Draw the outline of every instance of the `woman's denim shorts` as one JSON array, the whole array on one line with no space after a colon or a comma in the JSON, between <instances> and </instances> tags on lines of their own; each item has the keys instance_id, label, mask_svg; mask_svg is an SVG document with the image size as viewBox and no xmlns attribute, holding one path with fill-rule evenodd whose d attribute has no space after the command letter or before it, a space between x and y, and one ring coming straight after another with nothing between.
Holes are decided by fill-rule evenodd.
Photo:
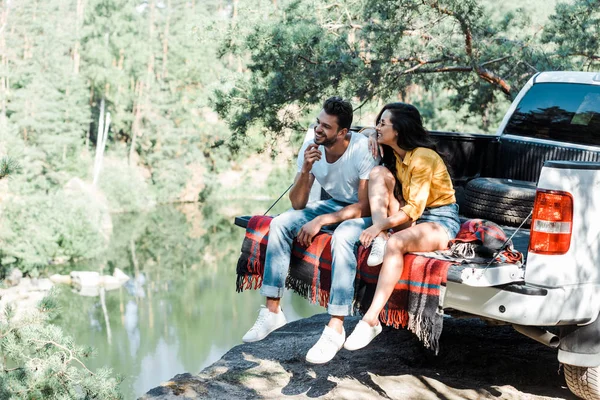
<instances>
[{"instance_id":1,"label":"woman's denim shorts","mask_svg":"<svg viewBox=\"0 0 600 400\"><path fill-rule=\"evenodd\" d=\"M458 214L459 206L455 203L447 205L433 208L426 208L420 218L416 220L416 224L427 222L431 222L436 223L444 228L448 234L450 240L455 238L460 228L460 222Z\"/></svg>"}]
</instances>

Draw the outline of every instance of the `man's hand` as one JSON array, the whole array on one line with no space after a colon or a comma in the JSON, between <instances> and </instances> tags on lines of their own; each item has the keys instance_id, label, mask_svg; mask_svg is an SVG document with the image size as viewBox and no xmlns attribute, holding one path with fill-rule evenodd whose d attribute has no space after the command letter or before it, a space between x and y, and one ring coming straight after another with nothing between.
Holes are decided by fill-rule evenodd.
<instances>
[{"instance_id":1,"label":"man's hand","mask_svg":"<svg viewBox=\"0 0 600 400\"><path fill-rule=\"evenodd\" d=\"M296 239L298 243L306 247L307 247L311 244L314 237L319 232L322 227L321 223L318 220L318 218L316 218L311 221L305 224L300 230L298 234Z\"/></svg>"},{"instance_id":2,"label":"man's hand","mask_svg":"<svg viewBox=\"0 0 600 400\"><path fill-rule=\"evenodd\" d=\"M376 159L381 156L383 156L383 151L382 146L377 143L377 132L375 128L365 128L360 132L368 137L369 141L368 142L369 149L374 159Z\"/></svg>"},{"instance_id":3,"label":"man's hand","mask_svg":"<svg viewBox=\"0 0 600 400\"><path fill-rule=\"evenodd\" d=\"M302 168L302 173L309 173L312 169L313 164L317 161L321 159L322 153L318 149L318 145L313 143L309 145L306 149L304 153L304 162Z\"/></svg>"},{"instance_id":4,"label":"man's hand","mask_svg":"<svg viewBox=\"0 0 600 400\"><path fill-rule=\"evenodd\" d=\"M359 239L361 243L364 247L369 247L374 239L381 233L382 229L375 225L372 225L372 226L364 230L361 234Z\"/></svg>"}]
</instances>

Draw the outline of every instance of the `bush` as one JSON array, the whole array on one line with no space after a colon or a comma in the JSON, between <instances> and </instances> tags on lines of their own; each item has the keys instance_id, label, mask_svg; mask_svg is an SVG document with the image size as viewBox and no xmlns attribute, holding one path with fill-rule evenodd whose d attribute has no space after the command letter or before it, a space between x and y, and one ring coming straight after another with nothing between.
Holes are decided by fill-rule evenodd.
<instances>
[{"instance_id":1,"label":"bush","mask_svg":"<svg viewBox=\"0 0 600 400\"><path fill-rule=\"evenodd\" d=\"M104 161L104 167L100 175L99 186L107 198L110 210L116 212L125 212L145 210L154 206L155 202L150 189L143 176L140 168L136 167L131 167L124 161L118 161L114 159L106 158Z\"/></svg>"},{"instance_id":2,"label":"bush","mask_svg":"<svg viewBox=\"0 0 600 400\"><path fill-rule=\"evenodd\" d=\"M161 204L177 202L181 193L185 187L188 180L191 174L186 168L183 162L176 160L161 160L153 166L152 180L153 184L152 188L156 195L157 201Z\"/></svg>"},{"instance_id":3,"label":"bush","mask_svg":"<svg viewBox=\"0 0 600 400\"><path fill-rule=\"evenodd\" d=\"M1 399L118 399L123 398L119 392L119 380L113 377L111 371L105 368L92 372L82 362L93 353L93 349L79 347L74 344L72 338L64 334L61 328L49 323L56 309L52 294L41 302L34 310L22 314L26 315L19 319L15 318L12 308L8 305L0 322L0 395Z\"/></svg>"},{"instance_id":4,"label":"bush","mask_svg":"<svg viewBox=\"0 0 600 400\"><path fill-rule=\"evenodd\" d=\"M11 199L4 204L0 220L0 246L3 264L14 263L27 272L38 266L54 262L64 262L75 259L96 257L106 249L112 228L107 207L89 192L70 190L61 190L53 194L32 196Z\"/></svg>"}]
</instances>

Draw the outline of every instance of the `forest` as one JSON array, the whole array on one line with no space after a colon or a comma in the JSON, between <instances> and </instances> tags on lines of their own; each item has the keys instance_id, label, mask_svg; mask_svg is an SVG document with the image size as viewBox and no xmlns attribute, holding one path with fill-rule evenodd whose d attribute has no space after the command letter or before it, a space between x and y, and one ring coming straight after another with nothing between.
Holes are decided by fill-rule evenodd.
<instances>
[{"instance_id":1,"label":"forest","mask_svg":"<svg viewBox=\"0 0 600 400\"><path fill-rule=\"evenodd\" d=\"M549 7L547 2L507 3L498 7L492 1L381 1L349 0L330 4L311 0L245 2L217 0L52 0L2 0L0 11L0 155L19 163L20 171L1 186L2 211L0 218L0 262L3 269L15 263L29 271L50 262L96 256L106 248L106 212L147 210L158 204L199 201L219 193L219 172L244 168L249 155L285 153L288 166L313 112L325 96L337 94L353 100L358 118L354 124L370 124L373 112L384 100L399 99L416 104L423 112L428 129L491 133L518 89L538 70L595 70L600 59L598 0L580 0ZM289 171L278 169L276 182L291 177ZM265 196L279 191L266 188Z\"/></svg>"}]
</instances>

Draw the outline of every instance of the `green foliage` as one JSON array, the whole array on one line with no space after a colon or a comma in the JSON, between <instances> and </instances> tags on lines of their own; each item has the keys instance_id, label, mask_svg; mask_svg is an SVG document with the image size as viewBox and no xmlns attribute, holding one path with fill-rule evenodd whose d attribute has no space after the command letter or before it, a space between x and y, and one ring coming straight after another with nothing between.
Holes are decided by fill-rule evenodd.
<instances>
[{"instance_id":1,"label":"green foliage","mask_svg":"<svg viewBox=\"0 0 600 400\"><path fill-rule=\"evenodd\" d=\"M189 172L184 165L176 160L161 160L155 164L155 172L152 176L153 186L156 193L157 201L162 204L176 202L185 186L190 176Z\"/></svg>"},{"instance_id":2,"label":"green foliage","mask_svg":"<svg viewBox=\"0 0 600 400\"><path fill-rule=\"evenodd\" d=\"M15 173L19 171L21 167L16 161L9 157L3 157L0 161L0 179L4 179L10 175Z\"/></svg>"},{"instance_id":3,"label":"green foliage","mask_svg":"<svg viewBox=\"0 0 600 400\"><path fill-rule=\"evenodd\" d=\"M99 181L99 187L106 196L110 210L114 212L127 212L138 211L150 208L155 202L154 197L148 183L143 177L141 168L129 166L127 162L121 158L120 160L113 157L107 157Z\"/></svg>"},{"instance_id":4,"label":"green foliage","mask_svg":"<svg viewBox=\"0 0 600 400\"><path fill-rule=\"evenodd\" d=\"M110 219L106 206L89 193L63 190L50 195L42 195L11 199L2 205L2 225L0 229L0 246L4 258L14 259L16 264L26 272L53 262L63 262L80 258L94 257L106 250L107 240L110 235Z\"/></svg>"},{"instance_id":5,"label":"green foliage","mask_svg":"<svg viewBox=\"0 0 600 400\"><path fill-rule=\"evenodd\" d=\"M0 319L0 380L0 398L8 399L120 399L119 380L115 379L109 369L101 368L94 372L89 370L83 362L93 354L92 349L80 347L74 344L72 339L59 327L50 323L51 315L56 312L56 303L52 293L49 298L44 299L35 310L16 318L11 307L7 307L5 313Z\"/></svg>"},{"instance_id":6,"label":"green foliage","mask_svg":"<svg viewBox=\"0 0 600 400\"><path fill-rule=\"evenodd\" d=\"M548 24L544 31L543 42L555 44L556 50L554 57L557 63L563 63L565 69L573 68L585 70L597 70L600 66L600 0L577 0L570 3L561 3L557 5L555 13L550 16Z\"/></svg>"},{"instance_id":7,"label":"green foliage","mask_svg":"<svg viewBox=\"0 0 600 400\"><path fill-rule=\"evenodd\" d=\"M185 185L186 174L180 175L190 163L205 164L206 150L216 141L228 136L224 126L208 122L207 89L228 73L216 56L217 48L214 39L199 47L200 26L219 27L229 19L229 13L217 1L197 2L178 0L141 2L131 0L51 1L24 0L17 2L0 2L0 138L3 153L16 154L23 168L22 174L11 185L10 192L27 195L57 190L74 177L90 180L102 99L111 115L107 153L126 148L125 159L132 149L130 164L141 165L152 173L150 184L156 183L156 197L161 201L174 201L172 194ZM134 179L129 190L135 190L138 181ZM128 207L139 203L129 202Z\"/></svg>"},{"instance_id":8,"label":"green foliage","mask_svg":"<svg viewBox=\"0 0 600 400\"><path fill-rule=\"evenodd\" d=\"M541 15L548 16L552 4L536 2L521 8L516 3L500 6L492 1L434 0L413 1L409 0L344 0L330 5L314 0L292 0L263 20L254 20L245 26L246 35L235 35L243 29L236 25L230 27L230 34L222 42L222 53L248 57L247 73L238 76L234 83L215 91L213 98L215 108L235 132L230 147L238 149L253 125L263 126L272 132L281 132L288 128L296 129L298 119L327 96L335 94L354 99L359 109L370 102L385 102L398 99L418 103L429 114L432 125L441 130L466 128L490 131L498 123L506 107L526 81L537 71L559 69L585 69L597 65L600 10L598 0L580 0L572 4L559 4L546 29ZM260 3L243 17L264 13L264 4Z\"/></svg>"}]
</instances>

